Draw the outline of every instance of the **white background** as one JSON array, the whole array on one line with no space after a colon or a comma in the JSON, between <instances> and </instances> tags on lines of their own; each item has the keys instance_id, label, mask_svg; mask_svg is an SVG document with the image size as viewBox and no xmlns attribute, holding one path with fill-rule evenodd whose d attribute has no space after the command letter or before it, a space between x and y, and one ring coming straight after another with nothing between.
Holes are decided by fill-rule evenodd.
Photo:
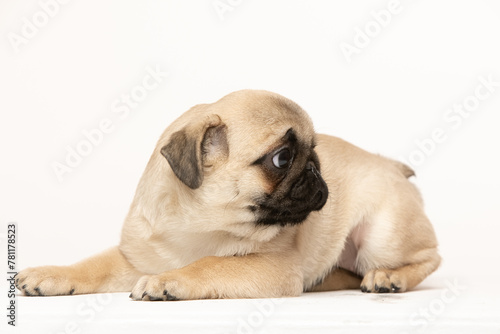
<instances>
[{"instance_id":1,"label":"white background","mask_svg":"<svg viewBox=\"0 0 500 334\"><path fill-rule=\"evenodd\" d=\"M499 274L500 191L499 126L500 86L455 128L443 119L448 109L474 95L480 76L500 82L500 3L494 0L457 1L401 0L399 12L348 61L340 47L342 43L354 44L358 29L363 30L375 20L371 12L387 8L389 1L233 1L232 10L219 15L212 1L72 1L60 5L57 13L16 51L11 42L12 34L21 35L25 19L31 21L42 8L38 1L0 1L0 223L17 222L19 243L18 262L20 268L50 264L69 264L118 243L121 226L139 179L160 134L168 124L191 106L216 100L235 89L251 88L275 91L299 103L311 116L318 132L339 136L365 149L391 157L408 159L418 148L416 142L429 138L436 128L442 128L446 136L415 168L417 177L415 181L423 193L427 211L435 227L444 261L436 275L477 276L487 285L487 276ZM98 127L100 120L113 119L114 127L81 163L59 182L52 168L54 162L64 163L68 146L73 148L86 137L81 133ZM113 113L113 103L142 83L148 68L158 67L169 75L123 120Z\"/></svg>"}]
</instances>

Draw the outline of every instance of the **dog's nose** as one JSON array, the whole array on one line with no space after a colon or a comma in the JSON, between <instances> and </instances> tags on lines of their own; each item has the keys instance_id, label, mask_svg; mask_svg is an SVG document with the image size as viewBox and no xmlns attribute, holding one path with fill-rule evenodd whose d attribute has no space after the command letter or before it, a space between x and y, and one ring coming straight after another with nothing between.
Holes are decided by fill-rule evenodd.
<instances>
[{"instance_id":1,"label":"dog's nose","mask_svg":"<svg viewBox=\"0 0 500 334\"><path fill-rule=\"evenodd\" d=\"M318 179L320 178L320 174L314 163L315 162L309 161L306 166L306 170L311 171L316 178Z\"/></svg>"},{"instance_id":2,"label":"dog's nose","mask_svg":"<svg viewBox=\"0 0 500 334\"><path fill-rule=\"evenodd\" d=\"M295 200L303 200L307 198L311 198L316 196L318 191L321 187L322 179L314 163L311 161L306 164L305 171L298 181L294 184L291 193L291 198ZM320 196L323 197L323 195Z\"/></svg>"},{"instance_id":3,"label":"dog's nose","mask_svg":"<svg viewBox=\"0 0 500 334\"><path fill-rule=\"evenodd\" d=\"M323 189L319 189L314 196L312 202L316 204L315 205L314 210L320 210L326 203L328 197L328 193L327 188Z\"/></svg>"}]
</instances>

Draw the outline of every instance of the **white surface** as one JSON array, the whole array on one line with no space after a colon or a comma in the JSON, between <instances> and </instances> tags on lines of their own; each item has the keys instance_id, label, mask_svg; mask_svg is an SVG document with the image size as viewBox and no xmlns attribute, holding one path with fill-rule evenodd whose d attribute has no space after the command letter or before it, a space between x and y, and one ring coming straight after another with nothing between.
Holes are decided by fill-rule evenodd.
<instances>
[{"instance_id":1,"label":"white surface","mask_svg":"<svg viewBox=\"0 0 500 334\"><path fill-rule=\"evenodd\" d=\"M478 288L461 279L443 279L435 277L415 291L401 294L364 294L359 291L345 291L318 293L309 293L297 298L242 300L213 300L170 302L132 302L126 293L57 297L19 297L19 325L14 332L31 333L109 333L113 332L126 333L316 333L477 333L500 333L500 291L488 288Z\"/></svg>"},{"instance_id":2,"label":"white surface","mask_svg":"<svg viewBox=\"0 0 500 334\"><path fill-rule=\"evenodd\" d=\"M487 324L491 310L498 311L498 292L488 290L498 277L500 217L499 200L500 86L455 127L444 119L449 109L473 96L483 76L500 82L499 1L417 1L401 0L399 13L348 62L340 50L341 42L352 43L358 28L363 29L374 20L372 13L388 7L389 1L231 1L236 6L220 20L211 1L69 1L16 52L7 38L12 33L21 34L24 18L30 20L42 10L38 0L0 2L0 219L3 237L6 223L14 220L19 226L18 267L72 263L118 243L120 228L140 176L161 132L170 122L194 104L214 101L227 93L244 87L273 90L294 100L310 113L318 131L337 135L365 149L392 157L406 159L419 148L416 143L430 137L437 128L443 129L446 138L416 167L417 179L439 239L443 265L435 275L452 280L460 276L470 281L470 291L445 310L442 327L459 328L464 320ZM402 296L380 303L370 296L335 294L309 295L289 302L294 312L278 311L268 322L279 328L279 321L299 321L301 312L315 313L316 322L338 321L346 328L363 326L367 318L390 325L390 314L426 305L432 291ZM180 323L192 315L183 311L192 307L198 315L220 308L221 318L236 321L225 313L253 307L245 301L192 302L183 304L138 306L117 295L113 310L128 316L119 323L151 318L149 307L176 309L181 313L164 314L162 318ZM69 318L75 317L69 305L81 302L78 298L20 300L20 324L39 326L47 332L61 332L61 324L48 321L57 318L56 310L65 309ZM60 183L50 166L65 159L68 146L74 148L86 137L81 133L95 128L106 118L113 120L114 128ZM125 118L113 112L116 101L142 84L148 69L158 67L169 74ZM333 303L322 313L308 304ZM387 306L385 317L370 317L370 313L382 311ZM90 327L106 321L104 312L100 321L86 323ZM481 299L471 292L479 288Z\"/></svg>"}]
</instances>

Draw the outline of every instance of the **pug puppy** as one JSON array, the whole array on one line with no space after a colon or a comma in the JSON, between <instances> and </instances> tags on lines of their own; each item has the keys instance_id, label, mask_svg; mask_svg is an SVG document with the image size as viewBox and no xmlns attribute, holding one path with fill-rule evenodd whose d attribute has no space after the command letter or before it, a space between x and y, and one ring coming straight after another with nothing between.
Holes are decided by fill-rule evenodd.
<instances>
[{"instance_id":1,"label":"pug puppy","mask_svg":"<svg viewBox=\"0 0 500 334\"><path fill-rule=\"evenodd\" d=\"M303 292L356 288L373 293L403 292L413 288L437 268L440 262L435 234L423 208L422 200L417 189L408 179L414 172L402 163L369 153L338 138L316 134L310 118L297 104L277 94L265 91L245 90L227 95L215 103L198 105L187 111L167 128L160 138L141 179L124 225L120 245L71 266L48 266L25 269L16 276L17 287L27 296L63 295L131 291L132 300L180 300L214 298L255 298L297 296Z\"/></svg>"}]
</instances>

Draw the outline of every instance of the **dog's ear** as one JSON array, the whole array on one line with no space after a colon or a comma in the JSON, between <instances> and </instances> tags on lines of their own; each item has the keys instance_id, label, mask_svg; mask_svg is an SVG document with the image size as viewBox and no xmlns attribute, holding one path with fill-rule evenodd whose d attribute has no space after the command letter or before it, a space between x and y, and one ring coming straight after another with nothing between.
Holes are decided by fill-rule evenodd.
<instances>
[{"instance_id":1,"label":"dog's ear","mask_svg":"<svg viewBox=\"0 0 500 334\"><path fill-rule=\"evenodd\" d=\"M218 115L211 115L195 124L191 124L172 134L167 144L161 148L161 153L167 160L176 176L185 184L192 189L196 189L200 187L203 181L204 176L203 167L210 167L215 163L223 158L227 157L229 150L227 140L227 128Z\"/></svg>"}]
</instances>

